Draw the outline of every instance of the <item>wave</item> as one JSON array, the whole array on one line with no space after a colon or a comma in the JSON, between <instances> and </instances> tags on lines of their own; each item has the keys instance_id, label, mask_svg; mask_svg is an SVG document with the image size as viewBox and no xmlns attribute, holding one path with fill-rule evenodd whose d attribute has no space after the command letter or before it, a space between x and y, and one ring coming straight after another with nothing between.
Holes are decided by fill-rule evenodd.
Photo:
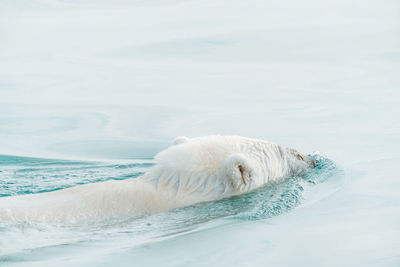
<instances>
[{"instance_id":1,"label":"wave","mask_svg":"<svg viewBox=\"0 0 400 267\"><path fill-rule=\"evenodd\" d=\"M8 259L12 258L13 253L20 253L25 250L39 249L60 244L73 244L81 242L87 242L95 236L100 239L104 239L128 234L136 237L137 242L142 242L156 238L163 238L187 232L214 222L237 220L263 220L289 211L303 203L305 194L320 184L329 181L340 181L344 176L344 172L332 161L318 155L312 155L318 162L318 167L300 176L295 176L264 186L246 194L217 201L202 203L187 207L139 218L127 216L89 224L71 227L57 226L45 224L21 222L15 223L0 223L0 257L7 255ZM15 157L9 159L8 163L2 162L0 175L1 179L0 194L4 196L52 191L62 189L83 183L89 183L114 179L124 179L139 175L149 169L153 163L145 161L116 163L67 161L38 159ZM9 246L9 239L18 240L16 245ZM25 242L28 237L31 242ZM50 164L41 164L46 161Z\"/></svg>"},{"instance_id":2,"label":"wave","mask_svg":"<svg viewBox=\"0 0 400 267\"><path fill-rule=\"evenodd\" d=\"M4 155L0 155L0 197L49 192L69 188L78 185L111 180L122 180L141 176L147 170L154 165L153 161L147 160L108 162L102 162L82 161L51 159L14 156Z\"/></svg>"}]
</instances>

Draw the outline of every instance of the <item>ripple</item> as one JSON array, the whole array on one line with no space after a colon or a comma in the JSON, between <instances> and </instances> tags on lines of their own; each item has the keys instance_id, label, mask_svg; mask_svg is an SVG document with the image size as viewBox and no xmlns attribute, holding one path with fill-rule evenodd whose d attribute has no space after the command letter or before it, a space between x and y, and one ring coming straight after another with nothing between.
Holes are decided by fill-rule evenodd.
<instances>
[{"instance_id":1,"label":"ripple","mask_svg":"<svg viewBox=\"0 0 400 267\"><path fill-rule=\"evenodd\" d=\"M133 242L147 242L154 239L174 236L204 227L211 223L226 223L230 221L246 221L263 220L286 213L303 203L304 195L312 188L329 180L338 179L344 176L344 172L331 160L313 154L319 165L303 175L290 177L281 181L269 184L246 194L216 201L208 202L140 218L126 217L72 227L66 227L28 223L8 224L0 223L0 257L10 259L14 257L19 258L27 250L32 251L57 247L61 244L65 245L85 242L90 243L93 239L100 240L108 240L128 237ZM113 164L108 163L78 162L72 161L68 166L68 161L48 160L25 158L19 158L10 160L7 165L3 164L0 176L0 196L37 193L58 190L77 185L113 179L126 179L140 176L152 166L152 162L129 162ZM51 162L51 167L48 165L29 167L33 161L36 165L39 161ZM8 245L10 238L18 241L12 246ZM21 163L25 159L29 164Z\"/></svg>"}]
</instances>

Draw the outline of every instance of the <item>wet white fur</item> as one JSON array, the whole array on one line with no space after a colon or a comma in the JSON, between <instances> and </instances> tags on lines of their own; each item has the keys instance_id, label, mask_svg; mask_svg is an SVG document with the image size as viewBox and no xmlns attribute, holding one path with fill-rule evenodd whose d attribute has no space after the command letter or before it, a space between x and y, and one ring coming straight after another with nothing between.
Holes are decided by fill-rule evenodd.
<instances>
[{"instance_id":1,"label":"wet white fur","mask_svg":"<svg viewBox=\"0 0 400 267\"><path fill-rule=\"evenodd\" d=\"M159 153L156 157L156 165L140 178L117 181L111 181L89 184L47 193L0 198L0 220L18 220L66 223L70 224L84 221L99 220L122 216L142 216L147 214L165 211L201 202L215 200L248 192L267 183L301 172L314 163L311 159L297 152L266 141L235 136L208 136L195 138L178 137L169 148Z\"/></svg>"}]
</instances>

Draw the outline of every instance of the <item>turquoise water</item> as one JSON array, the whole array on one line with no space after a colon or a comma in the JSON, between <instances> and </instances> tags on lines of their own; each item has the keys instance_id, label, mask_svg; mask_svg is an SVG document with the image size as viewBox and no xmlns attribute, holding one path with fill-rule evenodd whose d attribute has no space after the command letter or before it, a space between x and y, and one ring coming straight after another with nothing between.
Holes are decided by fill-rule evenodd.
<instances>
[{"instance_id":1,"label":"turquoise water","mask_svg":"<svg viewBox=\"0 0 400 267\"><path fill-rule=\"evenodd\" d=\"M147 169L153 165L152 161L147 160L125 163L119 163L80 161L64 160L47 159L23 157L0 155L0 196L7 196L23 194L39 193L52 191L67 188L72 186L94 182L106 181L111 179L118 180L137 177L143 174Z\"/></svg>"},{"instance_id":2,"label":"turquoise water","mask_svg":"<svg viewBox=\"0 0 400 267\"><path fill-rule=\"evenodd\" d=\"M247 194L214 202L202 203L189 207L136 219L128 217L115 218L90 225L85 224L69 227L58 225L35 224L30 222L0 222L0 262L14 264L33 264L38 261L53 259L55 263L58 257L74 257L75 253L85 251L91 251L98 246L105 246L109 243L116 249L128 246L134 248L150 242L156 242L160 239L166 239L187 234L197 230L229 224L236 224L244 221L248 222L267 219L285 213L302 204L304 194L317 185L332 180L339 187L343 182L344 172L328 159L317 156L319 163L318 167L301 176L289 178L283 181L265 186ZM112 179L137 179L153 165L152 160L141 160L112 162L78 161L34 158L0 155L0 193L1 197L54 191L82 184L105 181ZM106 251L103 256L113 253Z\"/></svg>"}]
</instances>

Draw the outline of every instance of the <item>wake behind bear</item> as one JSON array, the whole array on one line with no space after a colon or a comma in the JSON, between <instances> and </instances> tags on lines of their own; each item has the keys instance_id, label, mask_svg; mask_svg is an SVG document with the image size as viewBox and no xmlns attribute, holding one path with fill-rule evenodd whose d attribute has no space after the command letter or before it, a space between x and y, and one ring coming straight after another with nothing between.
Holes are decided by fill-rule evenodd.
<instances>
[{"instance_id":1,"label":"wake behind bear","mask_svg":"<svg viewBox=\"0 0 400 267\"><path fill-rule=\"evenodd\" d=\"M172 146L161 152L155 157L156 163L147 173L140 177L119 181L114 180L83 185L52 192L29 195L6 197L0 198L0 221L14 221L47 222L67 224L72 224L125 216L138 217L148 214L156 213L207 201L212 201L245 193L271 182L301 173L308 169L316 166L316 162L311 158L291 149L266 141L235 136L207 136L195 138L178 137L174 142Z\"/></svg>"}]
</instances>

